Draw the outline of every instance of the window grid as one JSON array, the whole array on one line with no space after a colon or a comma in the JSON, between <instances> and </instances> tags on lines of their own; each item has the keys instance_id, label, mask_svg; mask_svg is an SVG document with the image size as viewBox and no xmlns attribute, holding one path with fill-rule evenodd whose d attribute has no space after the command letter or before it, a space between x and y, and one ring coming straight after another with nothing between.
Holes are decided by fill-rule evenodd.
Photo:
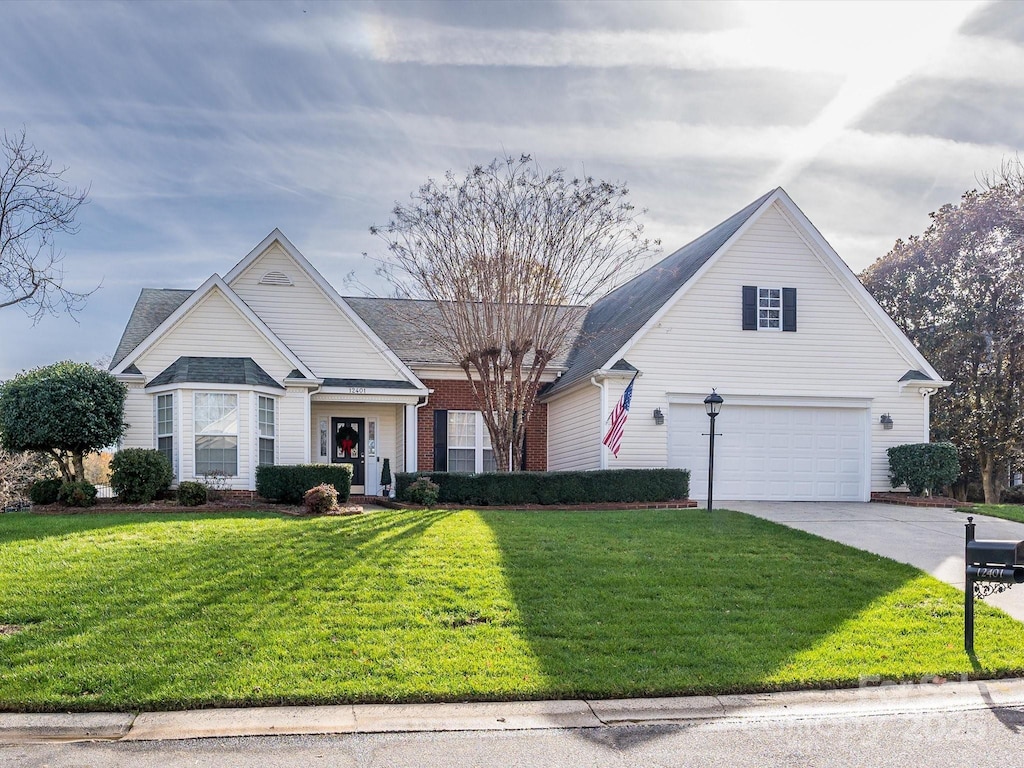
<instances>
[{"instance_id":1,"label":"window grid","mask_svg":"<svg viewBox=\"0 0 1024 768\"><path fill-rule=\"evenodd\" d=\"M782 307L781 288L758 288L758 327L764 329L781 330L781 319Z\"/></svg>"},{"instance_id":2,"label":"window grid","mask_svg":"<svg viewBox=\"0 0 1024 768\"><path fill-rule=\"evenodd\" d=\"M156 403L157 445L158 451L166 457L172 468L175 478L177 475L175 464L173 432L174 434L174 419L173 394L157 395Z\"/></svg>"},{"instance_id":3,"label":"window grid","mask_svg":"<svg viewBox=\"0 0 1024 768\"><path fill-rule=\"evenodd\" d=\"M194 398L195 461L195 475L200 476L212 474L219 474L230 477L238 475L238 398L237 394L217 393L195 393Z\"/></svg>"},{"instance_id":4,"label":"window grid","mask_svg":"<svg viewBox=\"0 0 1024 768\"><path fill-rule=\"evenodd\" d=\"M483 420L482 413L475 411L448 411L448 471L471 473L498 471L491 444L490 435Z\"/></svg>"},{"instance_id":5,"label":"window grid","mask_svg":"<svg viewBox=\"0 0 1024 768\"><path fill-rule=\"evenodd\" d=\"M258 400L259 455L259 465L273 465L275 457L275 402L273 398L260 396Z\"/></svg>"}]
</instances>

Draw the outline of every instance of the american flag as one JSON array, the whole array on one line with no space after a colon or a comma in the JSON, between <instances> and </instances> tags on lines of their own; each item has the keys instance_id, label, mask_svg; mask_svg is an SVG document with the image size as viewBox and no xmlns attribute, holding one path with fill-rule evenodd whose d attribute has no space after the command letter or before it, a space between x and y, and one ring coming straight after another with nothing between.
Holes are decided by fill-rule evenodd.
<instances>
[{"instance_id":1,"label":"american flag","mask_svg":"<svg viewBox=\"0 0 1024 768\"><path fill-rule=\"evenodd\" d=\"M633 387L637 374L635 374L620 398L610 417L611 423L602 443L607 446L616 458L619 452L625 423L627 419L632 397Z\"/></svg>"}]
</instances>

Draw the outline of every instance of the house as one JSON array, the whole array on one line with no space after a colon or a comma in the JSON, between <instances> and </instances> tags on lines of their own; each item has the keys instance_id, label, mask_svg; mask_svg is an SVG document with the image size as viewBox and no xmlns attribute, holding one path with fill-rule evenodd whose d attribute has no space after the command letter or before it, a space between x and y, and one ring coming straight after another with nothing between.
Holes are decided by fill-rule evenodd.
<instances>
[{"instance_id":1,"label":"house","mask_svg":"<svg viewBox=\"0 0 1024 768\"><path fill-rule=\"evenodd\" d=\"M770 192L589 307L571 347L552 362L538 407L527 427L525 455L528 470L682 467L692 470L691 496L706 497L708 424L702 400L715 387L726 401L717 422L715 493L721 499L864 500L888 487L887 447L928 440L929 396L946 384L873 299L782 188ZM216 274L195 290L142 290L110 367L128 387L125 445L158 448L169 457L180 480L219 472L235 490L253 489L259 463L345 462L354 465L354 493L377 494L381 460L390 457L393 470L485 471L494 467L487 434L462 371L416 335L402 318L433 311L427 302L341 297L277 229L221 278ZM609 412L636 373L632 407L620 454L614 458L601 444Z\"/></svg>"}]
</instances>

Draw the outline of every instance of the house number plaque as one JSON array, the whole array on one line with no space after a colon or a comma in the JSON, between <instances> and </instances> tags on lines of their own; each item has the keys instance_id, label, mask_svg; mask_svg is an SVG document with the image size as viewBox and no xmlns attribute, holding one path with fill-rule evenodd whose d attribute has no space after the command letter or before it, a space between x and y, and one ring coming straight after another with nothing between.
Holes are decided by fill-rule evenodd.
<instances>
[{"instance_id":1,"label":"house number plaque","mask_svg":"<svg viewBox=\"0 0 1024 768\"><path fill-rule=\"evenodd\" d=\"M349 387L347 391L351 394L366 394L366 387Z\"/></svg>"}]
</instances>

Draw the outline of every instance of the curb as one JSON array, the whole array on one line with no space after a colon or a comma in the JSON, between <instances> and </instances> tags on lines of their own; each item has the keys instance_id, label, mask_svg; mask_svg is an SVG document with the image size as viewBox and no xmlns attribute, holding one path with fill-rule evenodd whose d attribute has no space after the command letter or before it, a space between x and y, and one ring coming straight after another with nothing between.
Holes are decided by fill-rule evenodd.
<instances>
[{"instance_id":1,"label":"curb","mask_svg":"<svg viewBox=\"0 0 1024 768\"><path fill-rule=\"evenodd\" d=\"M215 709L144 713L0 714L0 744L81 741L147 741L258 736L434 732L626 727L630 726L870 717L1024 707L1024 678L957 682L896 684L888 683L855 689L637 699L535 701L428 704L341 705Z\"/></svg>"}]
</instances>

